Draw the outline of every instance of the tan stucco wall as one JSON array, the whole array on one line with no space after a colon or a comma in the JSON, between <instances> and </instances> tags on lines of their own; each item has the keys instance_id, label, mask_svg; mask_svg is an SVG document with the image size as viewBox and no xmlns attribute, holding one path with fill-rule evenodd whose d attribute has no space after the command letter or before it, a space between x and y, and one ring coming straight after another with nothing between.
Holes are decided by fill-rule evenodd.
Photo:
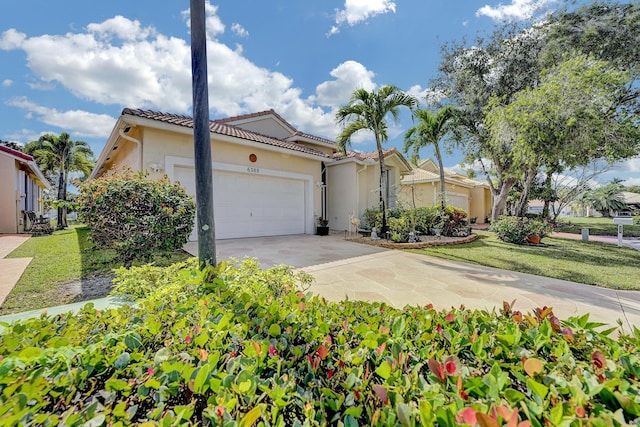
<instances>
[{"instance_id":1,"label":"tan stucco wall","mask_svg":"<svg viewBox=\"0 0 640 427\"><path fill-rule=\"evenodd\" d=\"M469 217L477 217L477 223L484 223L485 217L491 208L489 204L487 207L488 200L490 204L490 194L489 190L484 187L474 187L471 192L471 196Z\"/></svg>"},{"instance_id":2,"label":"tan stucco wall","mask_svg":"<svg viewBox=\"0 0 640 427\"><path fill-rule=\"evenodd\" d=\"M0 181L3 185L0 185L0 233L18 233L18 222L16 194L16 178L17 174L16 163L14 159L4 155L0 155Z\"/></svg>"},{"instance_id":3,"label":"tan stucco wall","mask_svg":"<svg viewBox=\"0 0 640 427\"><path fill-rule=\"evenodd\" d=\"M438 191L438 183L417 183L419 184L407 185L408 184L402 185L400 195L400 202L404 208L414 208L414 201L415 203L415 208L429 206L433 206L436 204L435 200L436 200L435 196Z\"/></svg>"},{"instance_id":4,"label":"tan stucco wall","mask_svg":"<svg viewBox=\"0 0 640 427\"><path fill-rule=\"evenodd\" d=\"M354 162L349 162L327 167L327 215L330 221L329 225L330 229L337 230L344 230L348 229L349 223L349 213L358 211L358 202L357 179L356 172L357 166Z\"/></svg>"}]
</instances>

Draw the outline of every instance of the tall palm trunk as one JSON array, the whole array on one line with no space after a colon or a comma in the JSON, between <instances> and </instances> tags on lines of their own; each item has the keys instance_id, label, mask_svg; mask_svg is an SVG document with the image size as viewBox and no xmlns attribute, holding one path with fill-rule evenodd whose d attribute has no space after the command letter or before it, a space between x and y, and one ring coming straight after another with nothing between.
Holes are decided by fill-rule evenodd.
<instances>
[{"instance_id":1,"label":"tall palm trunk","mask_svg":"<svg viewBox=\"0 0 640 427\"><path fill-rule=\"evenodd\" d=\"M58 192L58 201L64 200L65 196L65 175L64 168L61 168L59 177ZM57 229L64 229L65 227L63 218L64 214L64 207L58 204L57 213Z\"/></svg>"},{"instance_id":2,"label":"tall palm trunk","mask_svg":"<svg viewBox=\"0 0 640 427\"><path fill-rule=\"evenodd\" d=\"M438 141L434 142L436 157L438 162L440 179L440 185L441 207L443 211L446 207L445 177L442 157L440 151Z\"/></svg>"},{"instance_id":3,"label":"tall palm trunk","mask_svg":"<svg viewBox=\"0 0 640 427\"><path fill-rule=\"evenodd\" d=\"M387 231L386 202L385 201L386 197L385 190L386 189L385 182L385 164L383 151L378 133L375 134L376 139L377 149L379 158L380 174L380 190L379 194L380 198L380 205L382 212L382 228L381 232L384 237Z\"/></svg>"}]
</instances>

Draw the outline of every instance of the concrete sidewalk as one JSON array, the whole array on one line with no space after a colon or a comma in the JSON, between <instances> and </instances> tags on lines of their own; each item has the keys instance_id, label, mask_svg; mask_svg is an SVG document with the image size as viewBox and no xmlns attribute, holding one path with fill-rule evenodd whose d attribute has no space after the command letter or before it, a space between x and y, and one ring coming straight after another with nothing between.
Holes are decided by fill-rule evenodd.
<instances>
[{"instance_id":1,"label":"concrete sidewalk","mask_svg":"<svg viewBox=\"0 0 640 427\"><path fill-rule=\"evenodd\" d=\"M13 288L22 275L33 258L5 258L7 256L31 237L30 235L21 234L17 235L9 234L0 234L0 305L2 305Z\"/></svg>"}]
</instances>

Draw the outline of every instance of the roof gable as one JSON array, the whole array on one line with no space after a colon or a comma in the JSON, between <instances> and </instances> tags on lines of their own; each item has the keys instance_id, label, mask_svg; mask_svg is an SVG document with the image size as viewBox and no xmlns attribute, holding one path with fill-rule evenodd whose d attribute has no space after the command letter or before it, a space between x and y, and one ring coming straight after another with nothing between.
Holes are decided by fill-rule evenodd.
<instances>
[{"instance_id":1,"label":"roof gable","mask_svg":"<svg viewBox=\"0 0 640 427\"><path fill-rule=\"evenodd\" d=\"M261 143L272 146L286 149L301 153L317 156L328 157L328 155L316 149L293 142L239 127L230 123L236 119L232 118L232 120L223 119L210 121L210 129L211 133L237 138L243 140ZM183 127L192 129L194 127L193 118L188 116L158 112L150 110L133 109L125 108L122 112L122 116L132 116L159 122ZM256 117L264 116L264 112L255 114Z\"/></svg>"}]
</instances>

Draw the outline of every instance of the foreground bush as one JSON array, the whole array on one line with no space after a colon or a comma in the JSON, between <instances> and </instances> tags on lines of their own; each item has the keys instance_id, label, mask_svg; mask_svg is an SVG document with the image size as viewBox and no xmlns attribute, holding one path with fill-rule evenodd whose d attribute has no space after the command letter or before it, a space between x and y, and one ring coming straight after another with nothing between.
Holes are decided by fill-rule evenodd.
<instances>
[{"instance_id":1,"label":"foreground bush","mask_svg":"<svg viewBox=\"0 0 640 427\"><path fill-rule=\"evenodd\" d=\"M97 247L115 249L122 261L129 266L134 259L149 259L158 252L170 252L180 248L187 242L194 224L195 206L193 199L177 184L171 182L166 176L158 180L149 180L147 173L127 171L106 175L83 184L80 189L80 202L79 216L91 230L91 238Z\"/></svg>"},{"instance_id":2,"label":"foreground bush","mask_svg":"<svg viewBox=\"0 0 640 427\"><path fill-rule=\"evenodd\" d=\"M5 425L223 425L227 426L412 425L550 426L555 425L632 425L640 422L640 332L614 340L584 316L560 322L546 307L526 316L506 304L502 313L459 309L436 311L431 307L396 309L384 304L355 302L332 303L295 289L298 278L287 266L261 272L256 261L245 261L241 267L223 264L216 270L198 271L193 263L168 271L175 279L168 285L147 288L137 306L98 312L89 304L79 314L29 320L9 326L0 338L0 424ZM136 270L141 280L160 283L155 273L148 277L144 267ZM122 289L136 285L132 274Z\"/></svg>"}]
</instances>

